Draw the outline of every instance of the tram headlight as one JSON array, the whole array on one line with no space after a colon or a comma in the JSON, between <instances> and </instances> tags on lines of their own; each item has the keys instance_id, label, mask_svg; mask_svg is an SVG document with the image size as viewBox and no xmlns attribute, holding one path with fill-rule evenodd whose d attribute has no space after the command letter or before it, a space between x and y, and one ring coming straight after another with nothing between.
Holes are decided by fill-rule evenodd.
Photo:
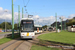
<instances>
[{"instance_id":1,"label":"tram headlight","mask_svg":"<svg viewBox=\"0 0 75 50\"><path fill-rule=\"evenodd\" d=\"M23 33L20 35L24 36L26 34Z\"/></svg>"},{"instance_id":2,"label":"tram headlight","mask_svg":"<svg viewBox=\"0 0 75 50\"><path fill-rule=\"evenodd\" d=\"M24 35L23 33L22 35Z\"/></svg>"},{"instance_id":3,"label":"tram headlight","mask_svg":"<svg viewBox=\"0 0 75 50\"><path fill-rule=\"evenodd\" d=\"M30 34L33 35L33 33Z\"/></svg>"},{"instance_id":4,"label":"tram headlight","mask_svg":"<svg viewBox=\"0 0 75 50\"><path fill-rule=\"evenodd\" d=\"M41 30L41 32L42 32L42 31Z\"/></svg>"}]
</instances>

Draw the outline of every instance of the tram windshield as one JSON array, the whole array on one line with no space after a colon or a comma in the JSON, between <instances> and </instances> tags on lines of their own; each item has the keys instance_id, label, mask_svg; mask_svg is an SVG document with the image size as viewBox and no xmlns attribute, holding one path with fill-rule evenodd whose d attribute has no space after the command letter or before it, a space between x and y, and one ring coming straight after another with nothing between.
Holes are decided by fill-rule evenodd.
<instances>
[{"instance_id":1,"label":"tram windshield","mask_svg":"<svg viewBox=\"0 0 75 50\"><path fill-rule=\"evenodd\" d=\"M33 32L34 30L34 25L33 20L29 21L31 20L24 20L26 21L21 21L21 32Z\"/></svg>"}]
</instances>

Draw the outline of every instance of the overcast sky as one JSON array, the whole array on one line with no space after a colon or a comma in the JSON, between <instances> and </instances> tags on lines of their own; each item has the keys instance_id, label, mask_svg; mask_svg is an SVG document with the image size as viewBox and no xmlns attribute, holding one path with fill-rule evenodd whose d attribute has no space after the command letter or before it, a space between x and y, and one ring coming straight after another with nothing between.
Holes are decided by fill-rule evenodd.
<instances>
[{"instance_id":1,"label":"overcast sky","mask_svg":"<svg viewBox=\"0 0 75 50\"><path fill-rule=\"evenodd\" d=\"M13 22L17 23L18 21L17 22L18 18L18 5L20 5L20 19L22 16L22 6L24 9L24 18L28 17L27 16L26 12L28 12L28 14L33 15L33 17L36 25L37 23L38 25L38 22L43 25L44 25L48 24L46 25L53 23L55 20L55 13L57 13L58 21L60 21L59 17L62 16L64 16L62 17L66 19L69 18L73 18L75 15L75 0L14 0L14 19L15 21ZM6 17L6 21L7 21L11 22L12 20L12 12L11 14L12 10L11 12L12 8L11 6L12 4L12 0L0 0L0 23L4 21ZM26 10L28 11L25 11L25 7L23 6L26 6L27 4ZM6 11L8 12L5 12ZM38 18L40 19L37 19Z\"/></svg>"}]
</instances>

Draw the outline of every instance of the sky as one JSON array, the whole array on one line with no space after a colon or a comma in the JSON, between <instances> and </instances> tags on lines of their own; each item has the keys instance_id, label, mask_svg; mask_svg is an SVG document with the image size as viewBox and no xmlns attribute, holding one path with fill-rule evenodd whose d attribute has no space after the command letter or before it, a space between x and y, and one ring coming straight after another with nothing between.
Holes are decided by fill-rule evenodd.
<instances>
[{"instance_id":1,"label":"sky","mask_svg":"<svg viewBox=\"0 0 75 50\"><path fill-rule=\"evenodd\" d=\"M27 14L32 15L33 15L33 18L35 22L35 24L38 24L39 21L39 24L45 25L48 24L46 25L51 24L55 21L55 13L57 13L57 18L59 22L61 20L58 18L63 16L64 19L69 19L74 17L75 15L75 0L13 0L14 2L13 1L14 5L14 19L16 24L18 21L17 22L18 18L18 5L20 5L20 18L22 18L22 6L24 10L24 18L28 17L27 16ZM11 14L12 10L12 0L0 0L0 23L4 21L6 18L6 21L11 22L12 20L12 12ZM25 5L26 7L27 8L24 7ZM28 11L25 11L26 10ZM5 12L6 11L8 12ZM26 13L27 12L29 13ZM37 19L38 18L40 19Z\"/></svg>"}]
</instances>

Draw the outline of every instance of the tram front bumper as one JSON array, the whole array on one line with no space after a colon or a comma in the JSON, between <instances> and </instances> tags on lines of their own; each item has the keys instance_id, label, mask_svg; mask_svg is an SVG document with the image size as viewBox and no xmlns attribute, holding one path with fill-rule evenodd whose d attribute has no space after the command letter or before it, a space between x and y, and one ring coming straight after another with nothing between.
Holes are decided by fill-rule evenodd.
<instances>
[{"instance_id":1,"label":"tram front bumper","mask_svg":"<svg viewBox=\"0 0 75 50\"><path fill-rule=\"evenodd\" d=\"M34 36L21 36L22 39L30 38L34 38Z\"/></svg>"}]
</instances>

